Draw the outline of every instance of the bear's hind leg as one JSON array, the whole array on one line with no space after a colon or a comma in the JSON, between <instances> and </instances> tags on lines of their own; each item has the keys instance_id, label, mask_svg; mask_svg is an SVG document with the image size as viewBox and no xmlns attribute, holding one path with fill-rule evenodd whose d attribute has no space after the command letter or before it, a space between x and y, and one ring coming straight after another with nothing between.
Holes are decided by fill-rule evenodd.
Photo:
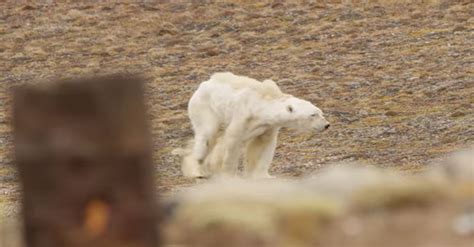
<instances>
[{"instance_id":1,"label":"bear's hind leg","mask_svg":"<svg viewBox=\"0 0 474 247\"><path fill-rule=\"evenodd\" d=\"M219 128L219 122L217 118L210 109L202 108L195 114L190 114L191 118L191 122L193 126L194 132L194 144L189 159L188 157L189 170L192 173L184 176L197 177L201 177L207 174L204 174L202 164L209 152L209 146L211 142L216 136L218 132Z\"/></svg>"},{"instance_id":2,"label":"bear's hind leg","mask_svg":"<svg viewBox=\"0 0 474 247\"><path fill-rule=\"evenodd\" d=\"M259 136L252 140L247 144L245 156L246 161L245 164L245 172L246 176L253 178L269 178L273 177L269 175L268 171L272 162L277 141L278 131L277 129L272 129Z\"/></svg>"}]
</instances>

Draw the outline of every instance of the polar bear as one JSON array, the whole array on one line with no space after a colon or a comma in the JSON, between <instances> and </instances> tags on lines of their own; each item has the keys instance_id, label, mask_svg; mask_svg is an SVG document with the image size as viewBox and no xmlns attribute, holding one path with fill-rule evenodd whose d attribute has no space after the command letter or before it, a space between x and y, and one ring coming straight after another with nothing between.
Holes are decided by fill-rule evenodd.
<instances>
[{"instance_id":1,"label":"polar bear","mask_svg":"<svg viewBox=\"0 0 474 247\"><path fill-rule=\"evenodd\" d=\"M183 156L182 165L182 172L187 177L204 177L216 174L236 175L241 155L245 155L245 176L253 178L267 178L271 177L268 172L275 150L279 131L282 127L310 131L323 131L331 126L320 109L307 101L282 92L275 82L271 80L258 81L248 77L235 75L229 72L220 72L212 75L209 80L202 82L191 98L188 105L188 112L194 133L194 139L188 149L178 149L173 152Z\"/></svg>"}]
</instances>

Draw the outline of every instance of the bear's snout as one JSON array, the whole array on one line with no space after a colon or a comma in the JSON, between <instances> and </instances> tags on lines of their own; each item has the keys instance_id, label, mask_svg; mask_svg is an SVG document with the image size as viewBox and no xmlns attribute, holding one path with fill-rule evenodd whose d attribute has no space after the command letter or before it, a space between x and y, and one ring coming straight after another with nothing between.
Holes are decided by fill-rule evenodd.
<instances>
[{"instance_id":1,"label":"bear's snout","mask_svg":"<svg viewBox=\"0 0 474 247\"><path fill-rule=\"evenodd\" d=\"M325 129L327 130L330 126L329 122L328 124L325 125L324 128Z\"/></svg>"}]
</instances>

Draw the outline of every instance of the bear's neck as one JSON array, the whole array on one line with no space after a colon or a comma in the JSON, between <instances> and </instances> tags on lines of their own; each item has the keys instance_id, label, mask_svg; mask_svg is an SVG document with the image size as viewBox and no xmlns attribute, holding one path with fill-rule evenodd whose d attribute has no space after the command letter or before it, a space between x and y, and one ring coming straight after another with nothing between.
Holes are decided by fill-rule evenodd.
<instances>
[{"instance_id":1,"label":"bear's neck","mask_svg":"<svg viewBox=\"0 0 474 247\"><path fill-rule=\"evenodd\" d=\"M264 123L269 124L276 127L285 127L289 125L294 121L286 111L286 103L282 100L275 99L277 100L265 100L259 105L259 109L257 112L258 116Z\"/></svg>"}]
</instances>

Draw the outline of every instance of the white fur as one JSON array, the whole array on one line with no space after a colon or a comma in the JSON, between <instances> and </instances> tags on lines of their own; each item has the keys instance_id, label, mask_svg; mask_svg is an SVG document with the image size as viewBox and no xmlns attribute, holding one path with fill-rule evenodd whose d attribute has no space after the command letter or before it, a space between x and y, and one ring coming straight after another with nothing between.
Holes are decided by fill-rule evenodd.
<instances>
[{"instance_id":1,"label":"white fur","mask_svg":"<svg viewBox=\"0 0 474 247\"><path fill-rule=\"evenodd\" d=\"M276 83L271 80L260 81L226 72L213 74L208 81L202 82L189 101L188 112L194 132L194 141L190 151L179 150L175 153L182 154L183 158L182 170L185 176L192 177L206 176L221 173L232 175L236 174L241 154L245 154L245 172L247 176L256 178L269 177L268 171L274 155L278 133L281 127L313 131L322 131L329 125L320 109L309 102L281 92Z\"/></svg>"}]
</instances>

